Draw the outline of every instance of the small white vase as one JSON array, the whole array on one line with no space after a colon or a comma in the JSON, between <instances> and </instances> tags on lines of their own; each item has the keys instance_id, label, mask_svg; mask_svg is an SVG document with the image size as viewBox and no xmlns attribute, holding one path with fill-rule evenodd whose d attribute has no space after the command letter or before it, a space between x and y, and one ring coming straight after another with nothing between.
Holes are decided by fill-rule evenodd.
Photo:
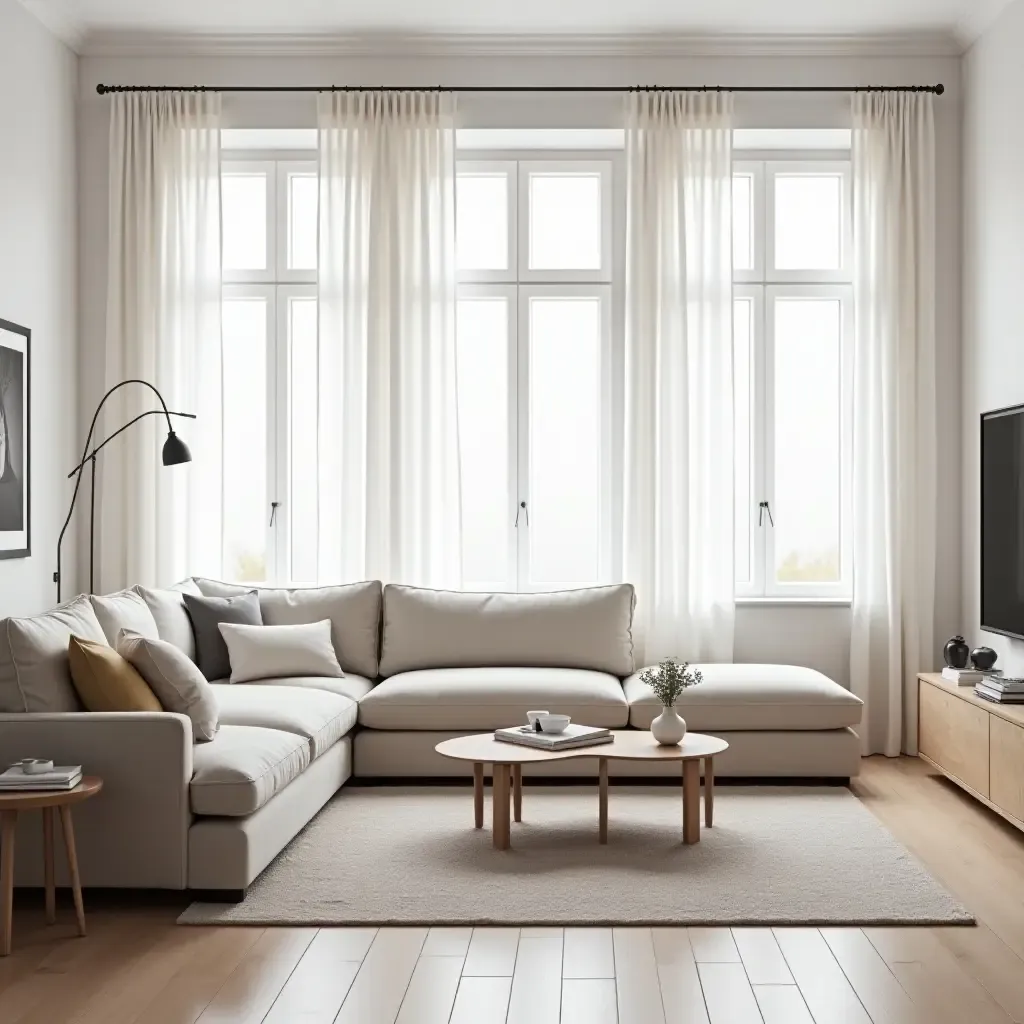
<instances>
[{"instance_id":1,"label":"small white vase","mask_svg":"<svg viewBox=\"0 0 1024 1024\"><path fill-rule=\"evenodd\" d=\"M658 744L667 746L678 745L685 736L687 727L685 721L672 706L665 706L660 715L653 720L650 731Z\"/></svg>"}]
</instances>

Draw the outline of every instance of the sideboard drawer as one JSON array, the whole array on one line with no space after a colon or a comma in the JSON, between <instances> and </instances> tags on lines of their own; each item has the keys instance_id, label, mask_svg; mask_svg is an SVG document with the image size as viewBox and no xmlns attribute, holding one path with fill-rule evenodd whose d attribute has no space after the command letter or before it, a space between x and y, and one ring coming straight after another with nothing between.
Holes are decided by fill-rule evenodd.
<instances>
[{"instance_id":1,"label":"sideboard drawer","mask_svg":"<svg viewBox=\"0 0 1024 1024\"><path fill-rule=\"evenodd\" d=\"M982 796L989 798L989 713L926 682L919 683L919 748L921 753Z\"/></svg>"},{"instance_id":2,"label":"sideboard drawer","mask_svg":"<svg viewBox=\"0 0 1024 1024\"><path fill-rule=\"evenodd\" d=\"M1024 822L1024 728L992 715L990 725L991 759L991 789L990 798L1000 809Z\"/></svg>"}]
</instances>

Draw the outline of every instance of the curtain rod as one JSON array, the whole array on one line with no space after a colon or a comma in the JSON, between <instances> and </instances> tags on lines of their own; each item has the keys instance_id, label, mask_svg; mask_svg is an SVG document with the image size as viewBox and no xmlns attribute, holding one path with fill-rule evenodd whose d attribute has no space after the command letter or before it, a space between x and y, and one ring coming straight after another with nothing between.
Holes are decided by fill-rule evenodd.
<instances>
[{"instance_id":1,"label":"curtain rod","mask_svg":"<svg viewBox=\"0 0 1024 1024\"><path fill-rule=\"evenodd\" d=\"M464 93L605 93L690 91L752 93L850 93L873 92L928 93L940 96L946 91L942 83L936 85L916 86L710 86L470 86L463 87L443 86L360 86L356 85L294 86L216 86L96 85L96 92L101 95L116 93L169 91L188 92L255 93L370 92L397 91L440 91Z\"/></svg>"}]
</instances>

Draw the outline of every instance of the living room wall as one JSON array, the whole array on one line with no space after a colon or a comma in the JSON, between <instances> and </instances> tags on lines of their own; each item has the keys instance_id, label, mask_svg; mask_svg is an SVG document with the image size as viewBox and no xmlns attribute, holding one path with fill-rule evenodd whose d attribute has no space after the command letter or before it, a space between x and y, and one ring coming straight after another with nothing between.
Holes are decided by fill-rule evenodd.
<instances>
[{"instance_id":1,"label":"living room wall","mask_svg":"<svg viewBox=\"0 0 1024 1024\"><path fill-rule=\"evenodd\" d=\"M939 447L943 465L960 466L959 401L960 58L899 54L867 56L861 47L834 48L823 42L812 57L793 53L736 57L630 57L628 47L603 55L469 55L463 50L417 57L325 56L156 56L145 54L84 57L80 64L81 335L83 366L80 397L83 409L91 408L101 392L105 291L108 101L95 94L96 83L233 84L569 84L690 83L846 85L875 83L908 84L943 82L948 90L937 102L939 228L938 232L938 321ZM848 681L849 607L743 605L737 618L736 659L747 662L786 662L816 667L844 684ZM466 127L621 127L622 98L613 94L537 95L464 94L460 99L460 122ZM839 93L826 95L742 94L737 97L737 122L740 127L850 127L848 96ZM301 94L226 95L225 127L309 127L315 124L315 97ZM960 504L951 500L939 506L939 581L935 631L944 639L959 623L960 562L947 554L959 548Z\"/></svg>"},{"instance_id":2,"label":"living room wall","mask_svg":"<svg viewBox=\"0 0 1024 1024\"><path fill-rule=\"evenodd\" d=\"M0 318L31 328L31 558L0 560L0 616L34 613L54 604L54 550L70 493L65 475L75 461L75 412L77 401L77 262L75 192L76 154L75 132L76 56L53 36L15 0L0 0Z\"/></svg>"},{"instance_id":3,"label":"living room wall","mask_svg":"<svg viewBox=\"0 0 1024 1024\"><path fill-rule=\"evenodd\" d=\"M948 494L960 493L962 504L963 620L970 644L985 643L998 651L1003 669L1024 675L1024 644L980 630L980 416L983 412L1024 403L1024 311L1019 298L1024 265L1024 126L1020 113L1024 98L1024 1L1014 0L965 57L964 190L964 287L962 436L964 474L959 478L948 477Z\"/></svg>"}]
</instances>

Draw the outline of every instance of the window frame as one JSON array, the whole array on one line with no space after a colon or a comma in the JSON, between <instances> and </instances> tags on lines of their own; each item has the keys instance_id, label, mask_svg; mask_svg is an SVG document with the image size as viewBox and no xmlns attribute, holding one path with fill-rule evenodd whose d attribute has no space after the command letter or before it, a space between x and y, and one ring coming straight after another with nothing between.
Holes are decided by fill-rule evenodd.
<instances>
[{"instance_id":1,"label":"window frame","mask_svg":"<svg viewBox=\"0 0 1024 1024\"><path fill-rule=\"evenodd\" d=\"M488 283L516 284L517 280L518 254L518 209L519 205L518 162L514 160L464 160L456 158L456 193L459 174L502 175L506 177L506 194L508 199L506 232L507 238L507 259L505 269L473 269L469 270L457 269L459 284Z\"/></svg>"},{"instance_id":2,"label":"window frame","mask_svg":"<svg viewBox=\"0 0 1024 1024\"><path fill-rule=\"evenodd\" d=\"M317 283L317 269L293 269L288 266L289 261L291 237L289 229L290 211L290 197L289 181L291 176L318 176L318 164L315 160L282 160L274 162L276 182L275 201L275 249L276 267L274 281L279 284Z\"/></svg>"},{"instance_id":3,"label":"window frame","mask_svg":"<svg viewBox=\"0 0 1024 1024\"><path fill-rule=\"evenodd\" d=\"M223 285L231 284L276 283L276 264L278 219L277 212L278 201L277 162L272 160L234 159L221 159L221 184L225 175L238 174L264 174L266 179L266 268L261 270L224 268L222 261L221 278Z\"/></svg>"}]
</instances>

